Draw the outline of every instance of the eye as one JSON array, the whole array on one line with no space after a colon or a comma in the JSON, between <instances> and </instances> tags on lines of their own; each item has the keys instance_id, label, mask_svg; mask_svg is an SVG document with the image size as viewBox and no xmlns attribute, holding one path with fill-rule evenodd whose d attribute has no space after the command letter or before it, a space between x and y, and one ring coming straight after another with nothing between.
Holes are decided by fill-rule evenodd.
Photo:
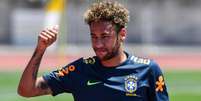
<instances>
[{"instance_id":1,"label":"eye","mask_svg":"<svg viewBox=\"0 0 201 101\"><path fill-rule=\"evenodd\" d=\"M91 35L92 40L93 39L97 39L98 38L94 35Z\"/></svg>"},{"instance_id":2,"label":"eye","mask_svg":"<svg viewBox=\"0 0 201 101\"><path fill-rule=\"evenodd\" d=\"M108 37L109 36L103 36L102 38L104 39Z\"/></svg>"},{"instance_id":3,"label":"eye","mask_svg":"<svg viewBox=\"0 0 201 101\"><path fill-rule=\"evenodd\" d=\"M91 38L95 37L96 36L92 33L90 33Z\"/></svg>"},{"instance_id":4,"label":"eye","mask_svg":"<svg viewBox=\"0 0 201 101\"><path fill-rule=\"evenodd\" d=\"M103 39L109 38L111 36L105 35L107 36L102 36Z\"/></svg>"}]
</instances>

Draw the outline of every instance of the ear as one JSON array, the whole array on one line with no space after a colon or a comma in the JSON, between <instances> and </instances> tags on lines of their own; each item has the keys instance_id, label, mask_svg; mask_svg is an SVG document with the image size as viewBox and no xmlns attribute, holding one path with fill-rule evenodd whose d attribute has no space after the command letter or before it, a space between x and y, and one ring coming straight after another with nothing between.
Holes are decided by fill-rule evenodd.
<instances>
[{"instance_id":1,"label":"ear","mask_svg":"<svg viewBox=\"0 0 201 101\"><path fill-rule=\"evenodd\" d=\"M127 32L126 28L121 28L120 33L119 31L120 38L123 42L126 38Z\"/></svg>"}]
</instances>

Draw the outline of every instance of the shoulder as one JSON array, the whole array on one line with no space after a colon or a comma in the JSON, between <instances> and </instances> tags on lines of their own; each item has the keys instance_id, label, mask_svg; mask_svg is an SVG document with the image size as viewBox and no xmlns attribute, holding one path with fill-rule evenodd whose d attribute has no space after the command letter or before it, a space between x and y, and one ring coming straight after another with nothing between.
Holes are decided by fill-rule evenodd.
<instances>
[{"instance_id":1,"label":"shoulder","mask_svg":"<svg viewBox=\"0 0 201 101\"><path fill-rule=\"evenodd\" d=\"M74 65L78 65L91 64L95 64L96 60L97 59L93 56L94 57L83 57L76 60L69 64Z\"/></svg>"},{"instance_id":2,"label":"shoulder","mask_svg":"<svg viewBox=\"0 0 201 101\"><path fill-rule=\"evenodd\" d=\"M150 67L148 68L152 71L160 71L160 67L156 61L152 59L142 57L132 56L131 56L130 60L131 60L135 63L133 64L137 64L140 65L138 64L142 65L146 65L148 67Z\"/></svg>"},{"instance_id":3,"label":"shoulder","mask_svg":"<svg viewBox=\"0 0 201 101\"><path fill-rule=\"evenodd\" d=\"M94 64L95 62L95 58L93 57L82 57L78 59L72 62L71 61L68 65L64 66L67 67L71 65L74 65L79 67L84 65L87 64Z\"/></svg>"},{"instance_id":4,"label":"shoulder","mask_svg":"<svg viewBox=\"0 0 201 101\"><path fill-rule=\"evenodd\" d=\"M83 63L86 64L90 65L91 64L95 64L97 59L96 58L94 55L93 57L91 57L83 58Z\"/></svg>"},{"instance_id":5,"label":"shoulder","mask_svg":"<svg viewBox=\"0 0 201 101\"><path fill-rule=\"evenodd\" d=\"M151 70L154 71L161 71L160 68L159 64L155 61L153 60L151 60L150 65Z\"/></svg>"},{"instance_id":6,"label":"shoulder","mask_svg":"<svg viewBox=\"0 0 201 101\"><path fill-rule=\"evenodd\" d=\"M73 74L80 73L80 72L85 70L85 68L86 70L88 66L89 68L91 64L95 64L95 60L96 61L94 57L90 57L86 58L82 57L83 58L80 58L72 62L71 62L68 64L66 66L57 68L55 71L52 71L55 73L59 76L64 76Z\"/></svg>"},{"instance_id":7,"label":"shoulder","mask_svg":"<svg viewBox=\"0 0 201 101\"><path fill-rule=\"evenodd\" d=\"M135 64L139 65L143 67L146 67L149 71L151 74L152 75L158 76L162 75L162 71L159 65L155 60L146 58L139 57L133 56L132 59L135 65L137 65Z\"/></svg>"},{"instance_id":8,"label":"shoulder","mask_svg":"<svg viewBox=\"0 0 201 101\"><path fill-rule=\"evenodd\" d=\"M130 61L131 59L134 63L135 64L142 64L147 65L151 68L154 69L159 67L160 66L156 63L157 62L152 59L141 57L135 56L131 56Z\"/></svg>"},{"instance_id":9,"label":"shoulder","mask_svg":"<svg viewBox=\"0 0 201 101\"><path fill-rule=\"evenodd\" d=\"M95 57L86 57L88 58L83 57L81 58L80 58L70 63L64 67L63 68L75 67L75 68L79 70L83 68L84 67L86 67L90 65L95 64L96 60Z\"/></svg>"},{"instance_id":10,"label":"shoulder","mask_svg":"<svg viewBox=\"0 0 201 101\"><path fill-rule=\"evenodd\" d=\"M151 61L150 59L146 58L139 57L135 56L131 56L131 61L132 59L134 63L137 64L141 64L150 65Z\"/></svg>"},{"instance_id":11,"label":"shoulder","mask_svg":"<svg viewBox=\"0 0 201 101\"><path fill-rule=\"evenodd\" d=\"M129 55L128 60L131 61L132 64L137 65L147 65L147 66L151 64L151 59L146 58L132 55Z\"/></svg>"},{"instance_id":12,"label":"shoulder","mask_svg":"<svg viewBox=\"0 0 201 101\"><path fill-rule=\"evenodd\" d=\"M154 60L151 60L149 67L150 67L151 73L157 77L161 75L163 75L161 68L158 63Z\"/></svg>"}]
</instances>

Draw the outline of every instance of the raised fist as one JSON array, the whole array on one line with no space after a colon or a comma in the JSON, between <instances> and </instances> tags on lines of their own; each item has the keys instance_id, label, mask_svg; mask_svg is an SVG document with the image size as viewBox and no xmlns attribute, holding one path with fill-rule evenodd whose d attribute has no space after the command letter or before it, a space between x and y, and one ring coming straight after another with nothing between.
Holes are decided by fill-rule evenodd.
<instances>
[{"instance_id":1,"label":"raised fist","mask_svg":"<svg viewBox=\"0 0 201 101\"><path fill-rule=\"evenodd\" d=\"M57 24L56 26L48 27L42 30L40 33L38 37L38 48L46 48L55 42L57 38L59 30L59 26Z\"/></svg>"}]
</instances>

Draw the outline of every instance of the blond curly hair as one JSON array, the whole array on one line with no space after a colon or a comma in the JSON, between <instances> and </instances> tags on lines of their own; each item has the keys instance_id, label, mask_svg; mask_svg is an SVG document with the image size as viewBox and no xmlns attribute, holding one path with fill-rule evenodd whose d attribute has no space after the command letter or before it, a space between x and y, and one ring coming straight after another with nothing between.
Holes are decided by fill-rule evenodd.
<instances>
[{"instance_id":1,"label":"blond curly hair","mask_svg":"<svg viewBox=\"0 0 201 101\"><path fill-rule=\"evenodd\" d=\"M92 4L92 6L85 12L84 17L85 22L90 25L92 23L90 22L95 22L103 20L107 21L111 21L115 24L122 27L126 27L126 26L129 21L129 12L124 6L117 2L107 1L101 1L103 2L99 2Z\"/></svg>"}]
</instances>

